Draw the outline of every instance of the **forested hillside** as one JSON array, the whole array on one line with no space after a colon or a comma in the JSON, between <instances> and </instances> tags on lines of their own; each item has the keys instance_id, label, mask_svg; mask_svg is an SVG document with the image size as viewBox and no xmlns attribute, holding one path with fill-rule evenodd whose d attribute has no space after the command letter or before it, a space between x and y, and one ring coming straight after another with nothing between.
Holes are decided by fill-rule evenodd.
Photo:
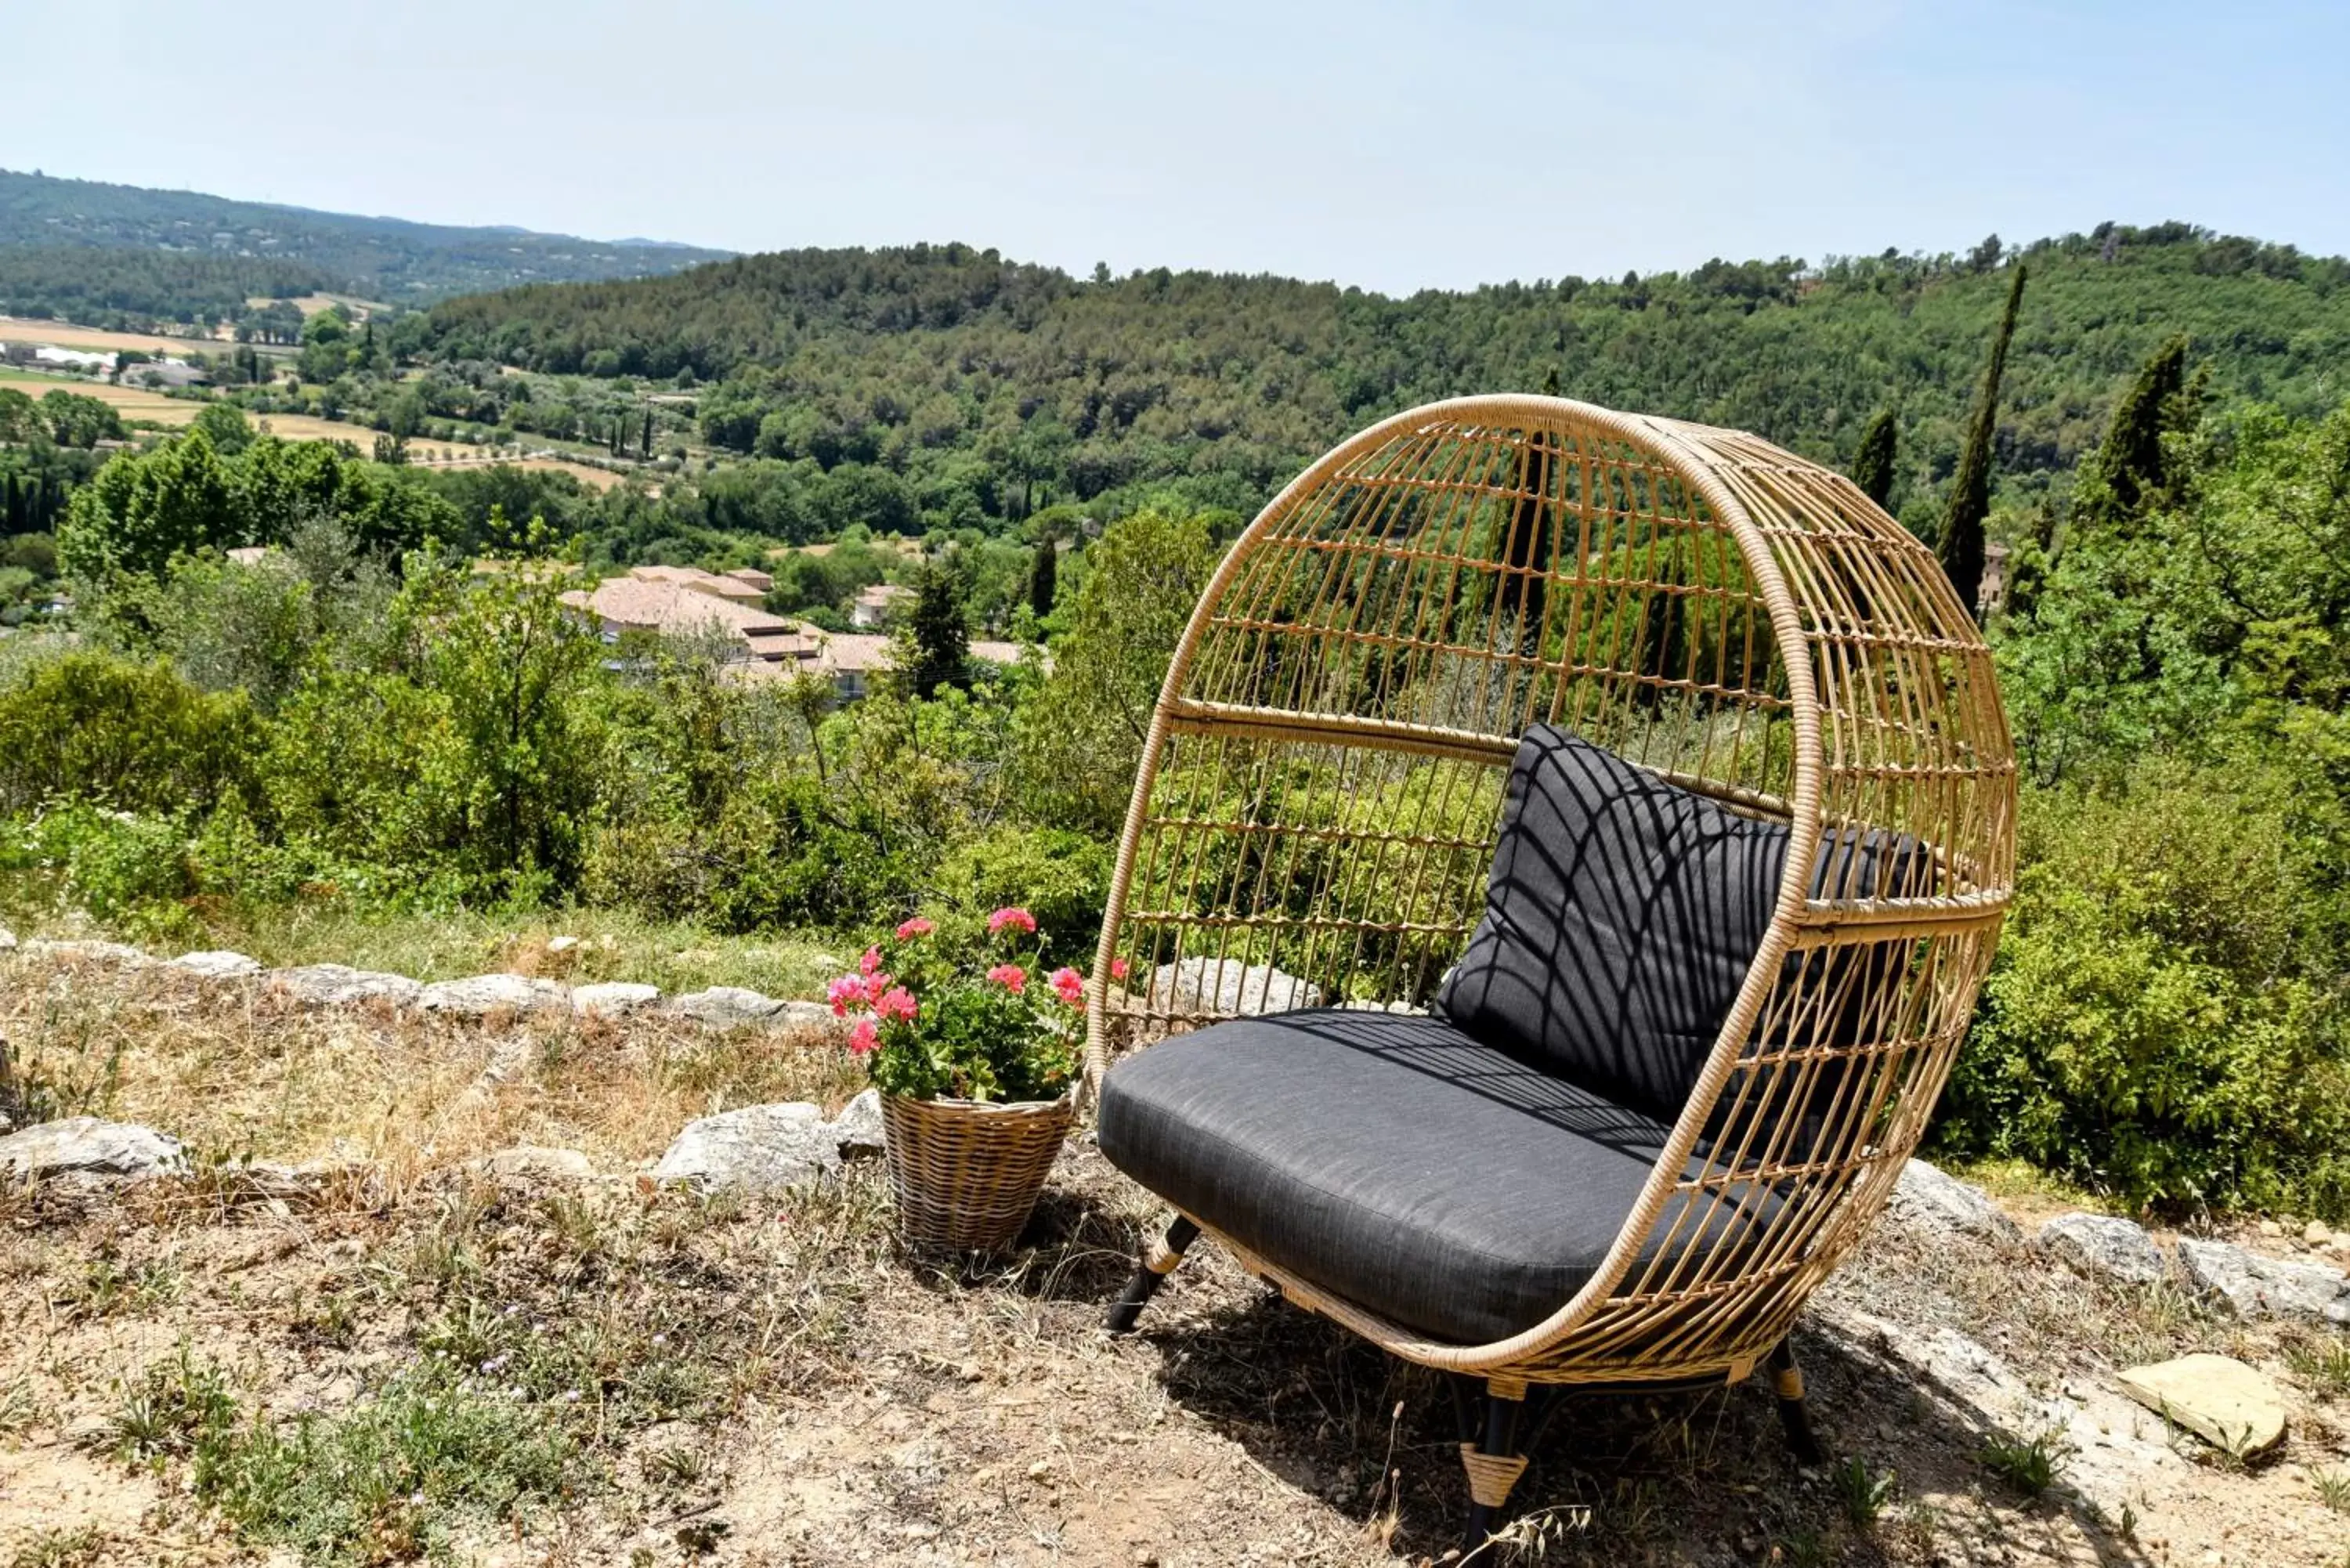
<instances>
[{"instance_id":1,"label":"forested hillside","mask_svg":"<svg viewBox=\"0 0 2350 1568\"><path fill-rule=\"evenodd\" d=\"M504 227L465 228L344 214L0 170L0 314L58 316L99 325L222 319L254 296L288 297L325 289L400 304L535 281L638 277L712 260L723 252L645 242L600 242Z\"/></svg>"},{"instance_id":2,"label":"forested hillside","mask_svg":"<svg viewBox=\"0 0 2350 1568\"><path fill-rule=\"evenodd\" d=\"M1159 271L1086 281L961 245L777 253L627 284L534 286L442 303L399 338L402 350L446 362L484 361L551 372L702 384L700 431L714 447L768 457L882 464L923 487L964 486L985 514L1017 517L1041 483L1055 497L1088 500L1128 486L1176 484L1198 501L1247 509L1335 438L1380 414L1446 394L1556 385L1566 396L1755 430L1806 454L1846 462L1877 409L1897 407L1902 431L1894 508L1922 526L1959 455L1967 401L2014 258L2033 275L2005 382L1998 454L2011 501L2031 497L2093 441L2116 384L2167 336L2185 332L2220 393L2314 413L2338 400L2350 348L2350 264L2173 223L2143 229L2111 225L2015 249L1989 239L1970 254L1707 264L1689 272L1593 283L1577 277L1390 298L1323 283Z\"/></svg>"}]
</instances>

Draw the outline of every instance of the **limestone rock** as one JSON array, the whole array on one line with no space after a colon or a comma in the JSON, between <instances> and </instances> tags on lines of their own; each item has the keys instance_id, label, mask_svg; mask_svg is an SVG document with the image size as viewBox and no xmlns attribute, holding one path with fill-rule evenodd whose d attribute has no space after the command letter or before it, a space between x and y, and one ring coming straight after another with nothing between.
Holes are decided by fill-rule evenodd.
<instances>
[{"instance_id":1,"label":"limestone rock","mask_svg":"<svg viewBox=\"0 0 2350 1568\"><path fill-rule=\"evenodd\" d=\"M18 941L14 932L4 927L0 927L0 951L13 950L18 947Z\"/></svg>"},{"instance_id":2,"label":"limestone rock","mask_svg":"<svg viewBox=\"0 0 2350 1568\"><path fill-rule=\"evenodd\" d=\"M2270 1258L2225 1242L2183 1238L2177 1248L2180 1271L2191 1286L2245 1318L2274 1317L2324 1322L2350 1327L2350 1282L2340 1269L2324 1263Z\"/></svg>"},{"instance_id":3,"label":"limestone rock","mask_svg":"<svg viewBox=\"0 0 2350 1568\"><path fill-rule=\"evenodd\" d=\"M491 1175L526 1180L556 1181L591 1180L596 1171L588 1155L577 1149L525 1145L500 1149L475 1161L476 1168Z\"/></svg>"},{"instance_id":4,"label":"limestone rock","mask_svg":"<svg viewBox=\"0 0 2350 1568\"><path fill-rule=\"evenodd\" d=\"M220 980L250 976L259 973L262 967L257 961L246 955L230 950L204 950L186 953L169 961L171 966L191 971L204 979Z\"/></svg>"},{"instance_id":5,"label":"limestone rock","mask_svg":"<svg viewBox=\"0 0 2350 1568\"><path fill-rule=\"evenodd\" d=\"M742 987L720 986L679 996L669 1004L672 1012L715 1028L743 1027L769 1023L784 1011L784 1002Z\"/></svg>"},{"instance_id":6,"label":"limestone rock","mask_svg":"<svg viewBox=\"0 0 2350 1568\"><path fill-rule=\"evenodd\" d=\"M841 1161L837 1137L814 1104L795 1102L745 1107L688 1123L652 1172L656 1180L689 1182L709 1188L769 1190L806 1184L837 1171Z\"/></svg>"},{"instance_id":7,"label":"limestone rock","mask_svg":"<svg viewBox=\"0 0 2350 1568\"><path fill-rule=\"evenodd\" d=\"M2086 1273L2102 1274L2128 1284L2146 1285L2160 1282L2167 1272L2166 1262L2148 1233L2141 1226L2125 1218L2074 1212L2051 1219L2033 1239L2033 1247L2061 1257Z\"/></svg>"},{"instance_id":8,"label":"limestone rock","mask_svg":"<svg viewBox=\"0 0 2350 1568\"><path fill-rule=\"evenodd\" d=\"M1240 961L1193 956L1157 967L1148 994L1148 1006L1154 1011L1178 1012L1206 1012L1227 1016L1254 1015L1321 1006L1324 998L1318 987L1268 965L1243 965Z\"/></svg>"},{"instance_id":9,"label":"limestone rock","mask_svg":"<svg viewBox=\"0 0 2350 1568\"><path fill-rule=\"evenodd\" d=\"M1896 1218L1928 1230L1965 1236L2000 1245L2012 1245L2023 1240L2021 1229L1980 1189L1951 1177L1924 1160L1913 1158L1907 1162L1890 1201Z\"/></svg>"},{"instance_id":10,"label":"limestone rock","mask_svg":"<svg viewBox=\"0 0 2350 1568\"><path fill-rule=\"evenodd\" d=\"M2257 1455L2275 1446L2284 1436L2286 1412L2280 1391L2269 1378L2239 1360L2199 1353L2155 1365L2129 1368L2117 1376L2122 1389L2132 1398L2237 1458Z\"/></svg>"},{"instance_id":11,"label":"limestone rock","mask_svg":"<svg viewBox=\"0 0 2350 1568\"><path fill-rule=\"evenodd\" d=\"M492 973L424 985L418 1002L423 1010L469 1017L482 1017L496 1012L526 1012L542 1008L571 1006L568 989L554 982L505 973Z\"/></svg>"},{"instance_id":12,"label":"limestone rock","mask_svg":"<svg viewBox=\"0 0 2350 1568\"><path fill-rule=\"evenodd\" d=\"M840 1152L845 1155L880 1153L884 1147L883 1117L879 1090L868 1087L852 1098L830 1125Z\"/></svg>"},{"instance_id":13,"label":"limestone rock","mask_svg":"<svg viewBox=\"0 0 2350 1568\"><path fill-rule=\"evenodd\" d=\"M19 1180L70 1176L131 1180L178 1173L186 1169L185 1154L178 1139L144 1126L109 1122L89 1116L36 1125L0 1138L0 1174Z\"/></svg>"},{"instance_id":14,"label":"limestone rock","mask_svg":"<svg viewBox=\"0 0 2350 1568\"><path fill-rule=\"evenodd\" d=\"M803 1000L794 1000L784 1002L776 1020L785 1028L825 1033L846 1033L850 1026L846 1021L834 1015L827 1003Z\"/></svg>"},{"instance_id":15,"label":"limestone rock","mask_svg":"<svg viewBox=\"0 0 2350 1568\"><path fill-rule=\"evenodd\" d=\"M580 1012L608 1017L622 1017L659 1002L661 993L659 987L641 982L607 981L575 987L571 993L572 1005Z\"/></svg>"},{"instance_id":16,"label":"limestone rock","mask_svg":"<svg viewBox=\"0 0 2350 1568\"><path fill-rule=\"evenodd\" d=\"M581 940L575 935L556 935L548 940L546 945L547 951L552 954L560 954L574 950L581 945Z\"/></svg>"},{"instance_id":17,"label":"limestone rock","mask_svg":"<svg viewBox=\"0 0 2350 1568\"><path fill-rule=\"evenodd\" d=\"M2312 1220L2303 1229L2301 1239L2304 1244L2314 1249L2326 1247L2334 1238L2332 1231L2322 1221Z\"/></svg>"},{"instance_id":18,"label":"limestone rock","mask_svg":"<svg viewBox=\"0 0 2350 1568\"><path fill-rule=\"evenodd\" d=\"M417 1005L425 988L411 977L383 972L361 971L343 964L319 963L272 971L269 982L304 1003L321 1006L348 1005L380 998L399 1008Z\"/></svg>"}]
</instances>

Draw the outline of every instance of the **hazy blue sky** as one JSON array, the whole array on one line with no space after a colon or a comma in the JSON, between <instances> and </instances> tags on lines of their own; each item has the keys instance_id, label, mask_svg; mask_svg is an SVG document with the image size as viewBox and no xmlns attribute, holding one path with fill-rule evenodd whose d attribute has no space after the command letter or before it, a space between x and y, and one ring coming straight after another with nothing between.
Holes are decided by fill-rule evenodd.
<instances>
[{"instance_id":1,"label":"hazy blue sky","mask_svg":"<svg viewBox=\"0 0 2350 1568\"><path fill-rule=\"evenodd\" d=\"M2334 254L2350 250L2350 4L1924 3L1433 4L945 5L925 0L806 6L573 0L121 4L40 0L8 8L0 166L444 222L504 223L608 237L639 234L746 249L957 238L1073 268L1166 265L1328 277L1385 289L1691 265L1709 258L1928 249L2175 217Z\"/></svg>"}]
</instances>

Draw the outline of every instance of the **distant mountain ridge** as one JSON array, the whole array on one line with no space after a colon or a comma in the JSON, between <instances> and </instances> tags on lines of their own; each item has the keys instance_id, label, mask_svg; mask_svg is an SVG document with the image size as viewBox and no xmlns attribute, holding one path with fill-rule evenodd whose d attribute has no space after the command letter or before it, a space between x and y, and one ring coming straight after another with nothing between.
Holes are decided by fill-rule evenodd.
<instances>
[{"instance_id":1,"label":"distant mountain ridge","mask_svg":"<svg viewBox=\"0 0 2350 1568\"><path fill-rule=\"evenodd\" d=\"M317 291L345 293L404 306L529 283L617 281L663 274L733 254L671 242L596 240L506 226L444 225L0 170L0 308L16 313L143 316L161 321L190 319L240 291L255 296ZM99 264L88 252L139 254L137 264L118 254ZM94 290L88 275L98 267L109 281Z\"/></svg>"}]
</instances>

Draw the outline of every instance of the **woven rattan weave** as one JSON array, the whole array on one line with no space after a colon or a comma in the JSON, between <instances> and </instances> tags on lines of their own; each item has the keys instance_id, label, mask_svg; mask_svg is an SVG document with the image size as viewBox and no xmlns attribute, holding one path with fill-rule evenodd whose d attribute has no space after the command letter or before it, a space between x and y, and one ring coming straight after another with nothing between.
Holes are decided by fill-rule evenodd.
<instances>
[{"instance_id":1,"label":"woven rattan weave","mask_svg":"<svg viewBox=\"0 0 2350 1568\"><path fill-rule=\"evenodd\" d=\"M1249 984L1174 983L1220 964L1276 968L1334 1005L1425 1008L1478 919L1509 762L1530 724L1555 722L1670 781L1791 827L1791 846L1773 921L1668 1147L1596 1277L1540 1324L1493 1345L1436 1344L1252 1258L1286 1293L1411 1361L1507 1385L1741 1378L1785 1338L1798 1309L1877 1214L1922 1131L1960 1044L2012 889L2014 761L1985 642L1928 549L1843 477L1744 433L1532 396L1489 396L1430 404L1378 423L1315 462L1247 528L1212 578L1172 659L1149 735L1119 853L1095 975L1128 974L1090 996L1087 1083L1122 1052L1214 1020L1217 1008L1289 982L1252 970ZM1926 895L1870 900L1833 884L1809 897L1823 835L1846 826L1913 835L1933 857ZM1708 1210L1778 1195L1752 1246L1692 1246ZM1775 1116L1818 1081L1835 1085L1824 1116Z\"/></svg>"},{"instance_id":2,"label":"woven rattan weave","mask_svg":"<svg viewBox=\"0 0 2350 1568\"><path fill-rule=\"evenodd\" d=\"M882 1100L884 1135L899 1233L910 1244L981 1251L998 1251L1012 1244L1032 1213L1045 1180L1074 1121L1074 1102L1066 1096L1052 1102L1002 1104L885 1096Z\"/></svg>"}]
</instances>

